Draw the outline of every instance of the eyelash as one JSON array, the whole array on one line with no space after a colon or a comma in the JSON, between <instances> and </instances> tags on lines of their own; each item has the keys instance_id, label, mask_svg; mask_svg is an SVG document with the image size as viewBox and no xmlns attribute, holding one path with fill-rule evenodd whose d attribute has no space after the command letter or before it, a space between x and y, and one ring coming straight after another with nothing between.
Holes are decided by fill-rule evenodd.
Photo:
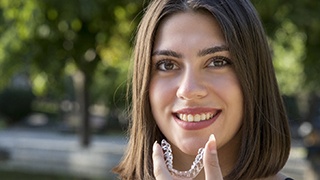
<instances>
[{"instance_id":1,"label":"eyelash","mask_svg":"<svg viewBox=\"0 0 320 180\"><path fill-rule=\"evenodd\" d=\"M167 71L174 70L178 68L177 66L176 63L175 63L171 60L163 59L165 60L161 60L157 62L155 66L157 70L163 71ZM165 67L161 67L161 66L165 66L169 64L177 67L173 68L175 69L165 69Z\"/></svg>"},{"instance_id":2,"label":"eyelash","mask_svg":"<svg viewBox=\"0 0 320 180\"><path fill-rule=\"evenodd\" d=\"M211 58L208 62L206 66L207 67L220 68L224 66L230 65L232 64L230 59L226 57L222 56L218 56ZM162 71L166 71L175 70L179 68L174 61L166 59L158 61L155 65L156 69ZM168 65L172 66L171 67L171 69L165 69L169 67L164 67ZM218 65L214 63L219 63ZM212 64L213 62L213 65L209 65Z\"/></svg>"},{"instance_id":3,"label":"eyelash","mask_svg":"<svg viewBox=\"0 0 320 180\"><path fill-rule=\"evenodd\" d=\"M210 59L208 65L206 66L208 66L212 63L219 63L219 65L215 64L212 64L214 65L210 67L220 68L224 66L231 65L232 63L230 59L226 57L222 56L217 56L215 57L214 57Z\"/></svg>"}]
</instances>

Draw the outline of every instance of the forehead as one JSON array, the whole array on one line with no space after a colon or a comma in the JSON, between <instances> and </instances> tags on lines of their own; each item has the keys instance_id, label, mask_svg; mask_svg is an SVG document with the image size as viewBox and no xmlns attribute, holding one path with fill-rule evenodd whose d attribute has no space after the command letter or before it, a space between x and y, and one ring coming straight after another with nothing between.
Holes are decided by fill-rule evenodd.
<instances>
[{"instance_id":1,"label":"forehead","mask_svg":"<svg viewBox=\"0 0 320 180\"><path fill-rule=\"evenodd\" d=\"M206 12L197 12L189 11L187 12L182 12L176 13L166 17L161 21L157 30L155 38L154 49L171 49L177 47L177 45L183 45L193 47L204 48L208 46L219 46L226 45L224 37L220 27L218 23L212 15Z\"/></svg>"}]
</instances>

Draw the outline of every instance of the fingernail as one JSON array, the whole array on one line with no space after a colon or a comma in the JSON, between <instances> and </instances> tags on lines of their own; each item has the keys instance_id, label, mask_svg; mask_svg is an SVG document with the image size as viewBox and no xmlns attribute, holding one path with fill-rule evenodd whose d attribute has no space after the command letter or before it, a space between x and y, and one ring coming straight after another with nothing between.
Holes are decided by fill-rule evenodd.
<instances>
[{"instance_id":1,"label":"fingernail","mask_svg":"<svg viewBox=\"0 0 320 180\"><path fill-rule=\"evenodd\" d=\"M216 140L214 135L212 133L209 137L210 142L211 141L214 140L215 141Z\"/></svg>"},{"instance_id":2,"label":"fingernail","mask_svg":"<svg viewBox=\"0 0 320 180\"><path fill-rule=\"evenodd\" d=\"M153 145L153 151L155 151L156 147L157 143L158 144L156 140Z\"/></svg>"},{"instance_id":3,"label":"fingernail","mask_svg":"<svg viewBox=\"0 0 320 180\"><path fill-rule=\"evenodd\" d=\"M212 133L209 138L209 145L208 143L209 149L211 154L216 154L217 153L216 144L216 140L214 135Z\"/></svg>"}]
</instances>

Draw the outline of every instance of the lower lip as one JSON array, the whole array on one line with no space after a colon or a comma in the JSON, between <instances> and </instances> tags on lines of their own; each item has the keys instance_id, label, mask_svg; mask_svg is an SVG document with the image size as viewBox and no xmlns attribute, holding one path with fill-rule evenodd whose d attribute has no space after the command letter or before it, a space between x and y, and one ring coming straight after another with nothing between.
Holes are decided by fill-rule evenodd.
<instances>
[{"instance_id":1,"label":"lower lip","mask_svg":"<svg viewBox=\"0 0 320 180\"><path fill-rule=\"evenodd\" d=\"M221 112L218 113L212 118L208 120L196 122L188 122L181 120L175 116L174 115L174 120L176 121L179 126L186 130L199 130L205 128L209 126L216 121L216 120L219 116Z\"/></svg>"}]
</instances>

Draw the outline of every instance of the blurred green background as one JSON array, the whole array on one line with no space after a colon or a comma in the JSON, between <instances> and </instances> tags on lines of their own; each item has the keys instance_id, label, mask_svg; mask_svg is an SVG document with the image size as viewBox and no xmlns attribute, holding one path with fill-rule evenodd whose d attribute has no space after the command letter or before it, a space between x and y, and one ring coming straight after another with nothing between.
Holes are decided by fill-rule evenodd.
<instances>
[{"instance_id":1,"label":"blurred green background","mask_svg":"<svg viewBox=\"0 0 320 180\"><path fill-rule=\"evenodd\" d=\"M2 115L2 120L9 126L15 124L31 113L43 113L48 116L50 121L61 121L68 119L68 127L77 129L81 124L76 120L87 121L91 115L102 116L110 116L112 120L116 120L124 107L127 73L133 39L133 33L140 18L139 13L143 7L142 2L125 0L114 1L98 0L87 1L77 0L64 1L60 0L0 0L0 7L0 100L0 111Z\"/></svg>"},{"instance_id":2,"label":"blurred green background","mask_svg":"<svg viewBox=\"0 0 320 180\"><path fill-rule=\"evenodd\" d=\"M41 127L42 129L79 134L81 147L89 147L92 134L101 134L106 135L123 133L127 126L128 118L125 113L127 77L135 31L147 4L146 0L115 0L0 0L0 122L2 130L14 127ZM280 88L285 101L294 137L301 137L298 131L302 123L308 122L314 127L320 124L319 98L320 94L320 1L316 0L252 0L263 22L274 57L274 63ZM305 135L311 132L310 128L301 133Z\"/></svg>"}]
</instances>

